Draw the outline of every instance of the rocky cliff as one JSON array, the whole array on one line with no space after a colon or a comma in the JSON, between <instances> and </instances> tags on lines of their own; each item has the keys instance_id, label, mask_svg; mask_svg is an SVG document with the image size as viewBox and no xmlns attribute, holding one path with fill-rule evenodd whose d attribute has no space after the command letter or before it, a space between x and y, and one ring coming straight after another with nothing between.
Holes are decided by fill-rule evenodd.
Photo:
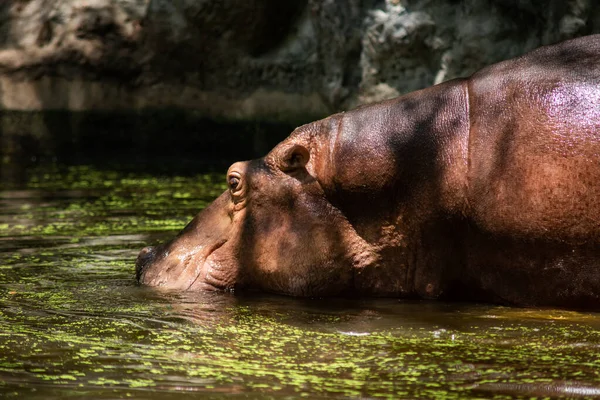
<instances>
[{"instance_id":1,"label":"rocky cliff","mask_svg":"<svg viewBox=\"0 0 600 400\"><path fill-rule=\"evenodd\" d=\"M391 97L460 76L465 76L490 63L515 56L544 44L600 31L600 3L590 0L117 0L8 0L0 2L0 110L0 153L25 155L52 154L60 146L66 154L78 153L81 143L96 143L98 136L109 151L113 134L116 146L144 146L166 131L192 138L205 136L204 118L223 121L271 121L298 124L363 103ZM250 144L259 155L271 145L259 129L246 124L242 132L256 132ZM159 152L166 147L159 141Z\"/></svg>"},{"instance_id":2,"label":"rocky cliff","mask_svg":"<svg viewBox=\"0 0 600 400\"><path fill-rule=\"evenodd\" d=\"M300 119L322 115L361 103L397 95L470 73L490 63L515 56L538 46L600 30L600 4L590 0L271 0L11 0L0 4L0 107L11 110L96 110L166 108L193 109L207 116L240 119Z\"/></svg>"}]
</instances>

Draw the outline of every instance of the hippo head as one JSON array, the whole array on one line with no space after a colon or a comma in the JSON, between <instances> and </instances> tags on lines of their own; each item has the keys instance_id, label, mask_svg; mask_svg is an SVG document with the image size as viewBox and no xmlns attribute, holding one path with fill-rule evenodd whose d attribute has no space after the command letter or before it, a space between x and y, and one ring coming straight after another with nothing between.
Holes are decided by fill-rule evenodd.
<instances>
[{"instance_id":1,"label":"hippo head","mask_svg":"<svg viewBox=\"0 0 600 400\"><path fill-rule=\"evenodd\" d=\"M254 289L298 296L315 296L349 294L392 296L421 295L434 298L444 291L440 271L439 265L460 262L452 237L459 237L455 220L463 216L466 175L467 120L464 114L454 112L456 104L461 104L465 90L458 81L329 117L300 127L262 159L233 164L226 175L229 189L193 219L173 241L162 246L142 250L137 261L137 277L142 284L177 289L231 290L241 288Z\"/></svg>"},{"instance_id":2,"label":"hippo head","mask_svg":"<svg viewBox=\"0 0 600 400\"><path fill-rule=\"evenodd\" d=\"M229 290L248 288L298 296L314 296L338 294L351 289L355 264L369 255L368 246L362 242L344 216L329 200L317 176L320 166L317 160L327 151L324 146L317 146L314 140L322 123L299 127L290 138L277 146L264 158L251 161L234 163L229 169L227 175L228 189L198 215L170 242L158 247L147 247L141 251L136 264L137 279L144 285L183 290Z\"/></svg>"}]
</instances>

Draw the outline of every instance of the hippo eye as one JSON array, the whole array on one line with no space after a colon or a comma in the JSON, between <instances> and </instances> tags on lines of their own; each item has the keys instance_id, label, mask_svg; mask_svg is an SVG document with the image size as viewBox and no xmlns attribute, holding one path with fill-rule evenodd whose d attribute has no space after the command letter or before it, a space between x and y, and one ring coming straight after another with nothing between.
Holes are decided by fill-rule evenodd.
<instances>
[{"instance_id":1,"label":"hippo eye","mask_svg":"<svg viewBox=\"0 0 600 400\"><path fill-rule=\"evenodd\" d=\"M231 191L234 192L240 189L241 184L240 186L241 181L240 177L236 175L230 175L228 178L228 185Z\"/></svg>"}]
</instances>

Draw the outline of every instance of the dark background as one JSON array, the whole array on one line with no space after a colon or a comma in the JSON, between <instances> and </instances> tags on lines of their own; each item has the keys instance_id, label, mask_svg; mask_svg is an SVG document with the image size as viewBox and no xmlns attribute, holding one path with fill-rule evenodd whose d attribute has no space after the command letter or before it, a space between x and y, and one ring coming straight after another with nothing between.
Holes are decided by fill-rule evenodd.
<instances>
[{"instance_id":1,"label":"dark background","mask_svg":"<svg viewBox=\"0 0 600 400\"><path fill-rule=\"evenodd\" d=\"M117 164L124 167L176 172L180 170L223 169L229 162L261 156L299 125L361 104L396 96L460 76L467 76L485 65L515 56L545 44L600 31L600 4L591 0L337 0L122 0L116 3L108 0L13 0L0 2L0 176L4 182L18 178L23 167L47 163L72 164Z\"/></svg>"}]
</instances>

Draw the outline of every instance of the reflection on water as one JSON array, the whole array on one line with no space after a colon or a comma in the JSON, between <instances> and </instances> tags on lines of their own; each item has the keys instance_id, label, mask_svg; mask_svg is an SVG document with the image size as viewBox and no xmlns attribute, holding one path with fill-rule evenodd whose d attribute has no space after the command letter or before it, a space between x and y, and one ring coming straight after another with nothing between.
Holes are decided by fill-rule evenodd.
<instances>
[{"instance_id":1,"label":"reflection on water","mask_svg":"<svg viewBox=\"0 0 600 400\"><path fill-rule=\"evenodd\" d=\"M164 292L135 286L133 262L140 248L172 237L194 214L224 188L220 176L203 175L186 178L131 175L79 168L34 173L25 187L0 191L0 395L4 398L115 398L176 399L192 397L308 398L421 398L600 397L600 314L549 310L514 309L494 306L372 299L297 299L256 294L188 293Z\"/></svg>"}]
</instances>

